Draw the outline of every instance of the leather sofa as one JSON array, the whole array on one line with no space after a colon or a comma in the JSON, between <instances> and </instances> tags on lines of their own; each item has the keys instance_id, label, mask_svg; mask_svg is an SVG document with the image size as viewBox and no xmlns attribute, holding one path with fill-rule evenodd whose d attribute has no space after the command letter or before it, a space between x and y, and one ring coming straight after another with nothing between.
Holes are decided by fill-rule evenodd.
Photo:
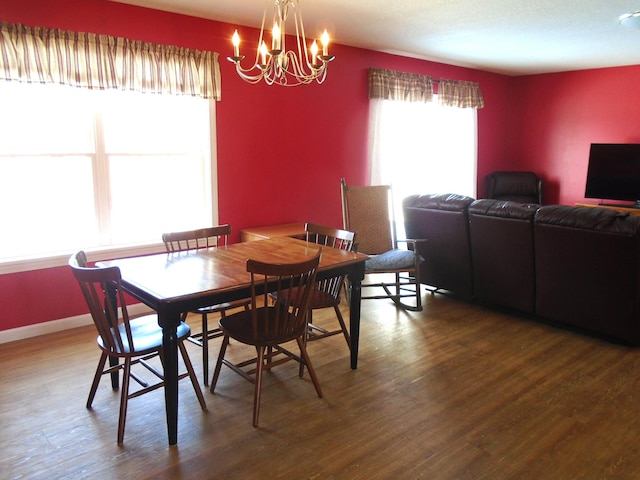
<instances>
[{"instance_id":1,"label":"leather sofa","mask_svg":"<svg viewBox=\"0 0 640 480\"><path fill-rule=\"evenodd\" d=\"M461 298L551 322L574 327L635 345L640 344L640 217L605 209L555 205L545 206L487 199L474 200L468 197L448 195L413 195L403 200L407 238L427 238L421 253L426 262L421 266L421 281L431 289L447 291Z\"/></svg>"}]
</instances>

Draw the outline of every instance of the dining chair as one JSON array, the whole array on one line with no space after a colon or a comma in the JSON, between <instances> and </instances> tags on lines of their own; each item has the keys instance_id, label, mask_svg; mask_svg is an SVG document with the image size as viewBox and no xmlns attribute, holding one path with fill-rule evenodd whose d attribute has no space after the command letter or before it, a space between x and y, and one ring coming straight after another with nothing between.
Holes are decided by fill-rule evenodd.
<instances>
[{"instance_id":1,"label":"dining chair","mask_svg":"<svg viewBox=\"0 0 640 480\"><path fill-rule=\"evenodd\" d=\"M91 408L98 386L103 375L116 373L123 369L117 439L118 444L123 444L128 400L165 386L163 372L150 362L154 357L158 357L163 347L163 334L156 315L147 315L135 318L129 318L124 292L121 287L121 275L119 267L88 267L85 252L79 251L70 257L69 264L75 277L79 284L98 332L97 343L101 350L101 354L87 401L86 407ZM190 327L182 321L177 328L178 347L187 371L179 375L178 379L189 377L202 409L206 411L207 406L183 341L190 335ZM157 378L152 384L131 368L138 365L145 368ZM123 359L125 363L113 362L112 366L105 368L106 361L109 357L117 359ZM142 387L130 392L130 378Z\"/></svg>"},{"instance_id":2,"label":"dining chair","mask_svg":"<svg viewBox=\"0 0 640 480\"><path fill-rule=\"evenodd\" d=\"M161 236L167 252L172 253L203 248L219 247L228 245L228 238L232 227L228 224L218 226L178 232L165 233ZM208 321L208 315L219 313L223 318L228 310L240 307L248 309L250 302L249 298L200 308L193 312L201 316L202 327L201 332L192 334L188 339L191 343L202 347L204 385L208 385L209 377L209 359L208 340L223 336L221 331L217 326L209 330ZM181 320L185 321L189 312L184 312Z\"/></svg>"},{"instance_id":3,"label":"dining chair","mask_svg":"<svg viewBox=\"0 0 640 480\"><path fill-rule=\"evenodd\" d=\"M390 185L358 186L348 186L342 177L341 184L344 229L355 232L357 236L357 251L371 256L365 263L365 274L394 274L395 282L382 281L362 284L362 289L373 287L384 290L384 294L363 295L361 299L376 299L389 298L399 307L411 311L422 311L420 281L420 263L425 260L418 253L416 245L426 240L422 239L397 240L393 203ZM398 242L406 242L408 246L407 250L398 248ZM405 302L406 298L413 298L412 303Z\"/></svg>"},{"instance_id":4,"label":"dining chair","mask_svg":"<svg viewBox=\"0 0 640 480\"><path fill-rule=\"evenodd\" d=\"M342 291L345 279L345 275L318 280L310 296L307 315L308 326L306 340L311 341L339 334L343 335L349 348L351 343L349 333L340 309ZM354 240L355 236L354 232L311 223L305 223L305 234L307 242L351 252L355 245ZM339 323L339 328L329 330L313 323L313 311L326 308L333 308ZM279 300L275 291L272 295L274 301Z\"/></svg>"},{"instance_id":5,"label":"dining chair","mask_svg":"<svg viewBox=\"0 0 640 480\"><path fill-rule=\"evenodd\" d=\"M321 246L312 258L298 263L281 264L273 263L266 263L251 259L247 260L247 270L250 274L251 288L251 310L234 313L220 319L219 323L224 335L220 351L211 383L210 391L214 394L222 366L225 365L244 378L254 384L253 426L258 426L261 391L263 372L292 359L307 367L318 397L322 398L322 391L307 351L305 339L307 326L306 317L309 300L314 286L321 253ZM226 357L226 353L230 338L244 344L254 346L256 350L256 357L237 363ZM282 345L293 340L297 342L301 354L297 355ZM275 292L280 300L272 305L269 301L270 292ZM281 358L274 360L275 355L284 354Z\"/></svg>"}]
</instances>

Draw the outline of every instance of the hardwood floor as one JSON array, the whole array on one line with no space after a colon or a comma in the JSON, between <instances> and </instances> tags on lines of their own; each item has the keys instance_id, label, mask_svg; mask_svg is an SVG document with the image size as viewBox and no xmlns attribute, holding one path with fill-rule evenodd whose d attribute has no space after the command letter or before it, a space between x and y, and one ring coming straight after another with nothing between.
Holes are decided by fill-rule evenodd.
<instances>
[{"instance_id":1,"label":"hardwood floor","mask_svg":"<svg viewBox=\"0 0 640 480\"><path fill-rule=\"evenodd\" d=\"M453 300L445 296L424 294L425 310L420 313L398 312L388 300L363 301L359 369L350 371L347 349L341 336L310 343L309 350L325 394L319 400L306 373L302 380L297 377L297 366L289 362L265 377L259 429L252 428L252 385L226 369L222 372L216 395L205 392L209 412L202 412L189 382L181 382L178 445L168 448L162 390L130 401L124 445L116 445L118 395L103 378L91 411L84 407L98 355L91 326L0 346L0 469L2 478L69 479L219 478L226 479L635 479L640 477L640 350L623 346ZM189 344L191 356L201 378L201 351ZM219 340L212 342L211 357L216 357ZM240 353L245 347L235 342L229 349Z\"/></svg>"}]
</instances>

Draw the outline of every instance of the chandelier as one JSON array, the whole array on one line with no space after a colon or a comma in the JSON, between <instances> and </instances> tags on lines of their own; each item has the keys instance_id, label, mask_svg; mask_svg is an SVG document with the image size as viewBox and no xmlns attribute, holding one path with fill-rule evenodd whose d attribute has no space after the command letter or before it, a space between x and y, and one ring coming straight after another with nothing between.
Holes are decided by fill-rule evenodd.
<instances>
[{"instance_id":1,"label":"chandelier","mask_svg":"<svg viewBox=\"0 0 640 480\"><path fill-rule=\"evenodd\" d=\"M263 80L269 85L294 86L308 84L314 81L320 84L325 80L328 64L335 57L328 54L329 36L325 29L320 39L322 51L320 52L318 42L314 39L310 46L307 45L300 8L298 0L266 0L259 40L257 44L255 61L250 68L242 68L241 63L245 56L240 54L240 38L236 29L232 37L233 55L227 59L234 63L238 74L241 78L250 83L255 84ZM287 20L292 17L295 28L295 35L296 49L287 51L285 41ZM265 29L265 23L271 3L273 12L270 48L268 47Z\"/></svg>"}]
</instances>

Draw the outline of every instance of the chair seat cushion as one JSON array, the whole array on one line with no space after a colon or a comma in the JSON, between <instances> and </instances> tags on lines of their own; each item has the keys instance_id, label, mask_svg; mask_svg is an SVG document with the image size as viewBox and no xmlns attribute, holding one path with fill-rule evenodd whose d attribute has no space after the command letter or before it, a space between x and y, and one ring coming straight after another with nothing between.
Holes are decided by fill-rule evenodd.
<instances>
[{"instance_id":1,"label":"chair seat cushion","mask_svg":"<svg viewBox=\"0 0 640 480\"><path fill-rule=\"evenodd\" d=\"M365 271L390 271L406 269L412 269L414 266L414 251L395 249L373 257L372 257L365 262Z\"/></svg>"},{"instance_id":2,"label":"chair seat cushion","mask_svg":"<svg viewBox=\"0 0 640 480\"><path fill-rule=\"evenodd\" d=\"M130 320L130 324L133 341L133 350L128 343L124 324L120 323L118 327L122 339L124 344L123 349L110 353L123 354L125 355L133 353L139 354L156 350L162 347L162 329L158 324L157 315L147 315ZM177 337L179 341L183 340L189 336L191 332L189 325L181 321L177 328ZM98 336L97 341L101 349L105 349L105 345L102 338Z\"/></svg>"}]
</instances>

